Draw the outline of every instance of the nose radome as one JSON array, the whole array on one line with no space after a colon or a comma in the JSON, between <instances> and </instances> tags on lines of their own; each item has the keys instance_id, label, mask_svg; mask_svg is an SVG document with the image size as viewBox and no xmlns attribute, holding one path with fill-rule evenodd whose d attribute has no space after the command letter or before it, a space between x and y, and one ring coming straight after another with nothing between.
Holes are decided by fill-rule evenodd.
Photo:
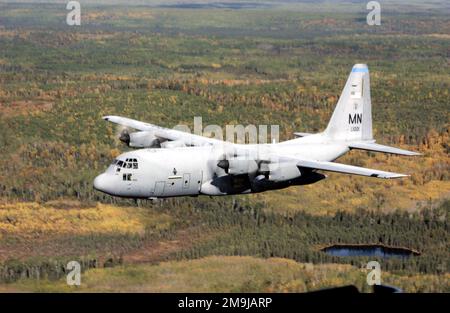
<instances>
[{"instance_id":1,"label":"nose radome","mask_svg":"<svg viewBox=\"0 0 450 313\"><path fill-rule=\"evenodd\" d=\"M94 180L93 185L96 190L104 192L106 188L106 182L107 178L105 173L98 175Z\"/></svg>"}]
</instances>

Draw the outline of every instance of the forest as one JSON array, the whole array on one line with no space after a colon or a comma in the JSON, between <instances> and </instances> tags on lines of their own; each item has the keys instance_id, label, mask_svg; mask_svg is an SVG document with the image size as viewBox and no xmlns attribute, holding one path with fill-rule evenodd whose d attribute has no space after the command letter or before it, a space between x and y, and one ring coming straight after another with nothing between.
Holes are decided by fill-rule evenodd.
<instances>
[{"instance_id":1,"label":"forest","mask_svg":"<svg viewBox=\"0 0 450 313\"><path fill-rule=\"evenodd\" d=\"M322 265L316 286L324 287L336 283L354 283L361 287L366 278L356 273L368 261L367 257L335 258L319 250L330 244L381 244L418 250L420 255L405 259L379 260L389 280L408 291L449 291L450 234L449 229L449 95L450 87L449 64L450 22L447 3L435 0L423 5L410 0L406 10L400 1L386 5L381 26L373 27L366 24L364 4L349 3L337 6L332 2L321 4L267 1L263 7L252 1L236 1L215 6L151 2L146 5L123 4L119 2L83 5L81 27L65 25L65 4L0 2L0 153L3 158L0 167L0 290L71 290L62 285L68 260L79 260L88 278L116 270L127 276L133 270L156 274L166 265L172 269L196 267L192 260L211 265L211 278L215 267L230 262L250 274L252 266L269 268L281 266L279 262L295 262L299 277L280 277L281 285L258 283L230 287L219 279L211 290L304 291L315 289L314 285L293 283L304 278L304 264ZM105 169L114 157L129 149L118 140L118 129L100 118L105 115L116 114L168 127L180 124L192 125L195 116L201 116L204 124L274 124L280 126L280 140L292 139L295 131L319 132L326 126L351 68L354 63L367 63L370 69L374 135L379 143L421 152L422 157L414 158L353 151L338 162L411 174L409 179L386 181L336 174L316 184L260 194L219 198L176 198L157 202L116 199L92 189L93 178ZM326 280L333 266L345 272L338 280ZM174 284L172 291L188 288ZM156 284L148 290L159 290Z\"/></svg>"}]
</instances>

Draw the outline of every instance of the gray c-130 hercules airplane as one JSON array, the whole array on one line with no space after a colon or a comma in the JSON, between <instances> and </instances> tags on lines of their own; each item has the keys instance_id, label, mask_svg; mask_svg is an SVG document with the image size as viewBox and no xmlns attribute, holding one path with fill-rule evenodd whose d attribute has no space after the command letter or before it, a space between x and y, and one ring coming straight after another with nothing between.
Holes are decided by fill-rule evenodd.
<instances>
[{"instance_id":1,"label":"gray c-130 hercules airplane","mask_svg":"<svg viewBox=\"0 0 450 313\"><path fill-rule=\"evenodd\" d=\"M373 140L369 70L366 64L357 64L353 67L327 127L323 132L314 134L304 133L294 133L297 138L279 143L265 144L237 144L158 126L118 116L104 116L105 120L138 130L132 134L125 133L123 139L130 147L143 148L124 153L117 157L105 172L96 177L94 181L94 188L110 195L131 198L165 198L179 196L208 195L212 196L253 193L279 189L297 185L312 184L327 177L318 171L327 171L388 179L404 177L408 175L336 163L334 161L352 149L372 151L411 156L420 154L418 153L378 144Z\"/></svg>"}]
</instances>

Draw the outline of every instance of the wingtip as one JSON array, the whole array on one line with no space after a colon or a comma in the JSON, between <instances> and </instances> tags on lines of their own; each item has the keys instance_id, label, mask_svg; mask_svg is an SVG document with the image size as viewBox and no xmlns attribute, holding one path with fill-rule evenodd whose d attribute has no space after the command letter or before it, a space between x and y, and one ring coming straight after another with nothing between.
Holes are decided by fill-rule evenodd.
<instances>
[{"instance_id":1,"label":"wingtip","mask_svg":"<svg viewBox=\"0 0 450 313\"><path fill-rule=\"evenodd\" d=\"M110 115L106 115L108 116L103 116L102 119L108 121L116 116Z\"/></svg>"},{"instance_id":2,"label":"wingtip","mask_svg":"<svg viewBox=\"0 0 450 313\"><path fill-rule=\"evenodd\" d=\"M393 174L385 176L384 178L390 179L394 179L401 178L409 177L412 175L405 174L393 173Z\"/></svg>"},{"instance_id":3,"label":"wingtip","mask_svg":"<svg viewBox=\"0 0 450 313\"><path fill-rule=\"evenodd\" d=\"M400 178L409 177L411 176L407 174L393 173L387 172L385 173L380 173L382 174L376 173L370 175L371 177L387 179L395 179Z\"/></svg>"}]
</instances>

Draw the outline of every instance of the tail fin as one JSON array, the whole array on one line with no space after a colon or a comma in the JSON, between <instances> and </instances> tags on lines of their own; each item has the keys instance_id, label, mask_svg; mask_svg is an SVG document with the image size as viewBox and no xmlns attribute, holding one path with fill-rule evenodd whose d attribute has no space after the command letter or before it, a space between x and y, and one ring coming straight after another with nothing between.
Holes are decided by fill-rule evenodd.
<instances>
[{"instance_id":1,"label":"tail fin","mask_svg":"<svg viewBox=\"0 0 450 313\"><path fill-rule=\"evenodd\" d=\"M371 102L370 89L370 81L368 67L364 64L355 64L353 67L348 79L339 99L330 121L324 133L326 136L336 140L352 141L357 140L373 140L372 127Z\"/></svg>"}]
</instances>

